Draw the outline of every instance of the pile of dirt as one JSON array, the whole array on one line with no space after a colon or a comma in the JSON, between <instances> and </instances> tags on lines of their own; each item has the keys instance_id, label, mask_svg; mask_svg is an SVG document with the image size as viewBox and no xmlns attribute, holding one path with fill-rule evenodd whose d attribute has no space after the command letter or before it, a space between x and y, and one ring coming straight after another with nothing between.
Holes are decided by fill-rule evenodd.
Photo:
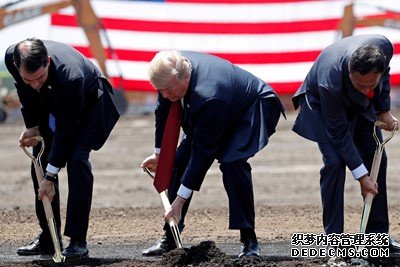
<instances>
[{"instance_id":1,"label":"pile of dirt","mask_svg":"<svg viewBox=\"0 0 400 267\"><path fill-rule=\"evenodd\" d=\"M160 266L174 267L189 266L212 267L222 266L243 267L248 267L252 266L256 267L267 266L311 266L310 263L312 262L319 266L323 264L322 259L303 261L302 259L298 260L293 259L291 260L278 262L274 259L267 257L249 257L235 258L229 257L219 249L213 241L202 241L199 245L188 248L182 248L173 250L165 254Z\"/></svg>"},{"instance_id":2,"label":"pile of dirt","mask_svg":"<svg viewBox=\"0 0 400 267\"><path fill-rule=\"evenodd\" d=\"M173 250L167 253L163 259L162 264L166 266L183 266L194 265L199 266L203 263L213 264L213 263L222 265L222 264L227 258L226 254L221 251L216 245L214 241L202 241L199 245L188 248L181 248Z\"/></svg>"}]
</instances>

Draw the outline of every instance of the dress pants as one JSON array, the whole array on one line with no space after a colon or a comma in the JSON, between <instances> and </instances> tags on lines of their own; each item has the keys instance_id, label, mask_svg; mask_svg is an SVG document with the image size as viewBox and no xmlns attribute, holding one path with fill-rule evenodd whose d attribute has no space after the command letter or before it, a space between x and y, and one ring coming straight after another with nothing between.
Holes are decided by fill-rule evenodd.
<instances>
[{"instance_id":1,"label":"dress pants","mask_svg":"<svg viewBox=\"0 0 400 267\"><path fill-rule=\"evenodd\" d=\"M220 170L222 171L223 179L223 183L229 199L229 229L234 229L255 228L255 221L254 200L252 180L251 167L245 158L231 162L223 163L220 164Z\"/></svg>"},{"instance_id":2,"label":"dress pants","mask_svg":"<svg viewBox=\"0 0 400 267\"><path fill-rule=\"evenodd\" d=\"M72 152L67 162L68 188L68 195L66 219L64 235L79 241L86 241L89 222L89 217L91 208L93 189L93 185L94 177L93 177L91 164L89 160L89 156L91 149L85 142L81 142L78 140L74 145Z\"/></svg>"},{"instance_id":3,"label":"dress pants","mask_svg":"<svg viewBox=\"0 0 400 267\"><path fill-rule=\"evenodd\" d=\"M319 148L322 154L324 166L320 169L320 188L323 211L323 225L326 234L337 233L343 233L344 229L344 191L346 166L331 144L327 143L319 143ZM387 155L384 151L377 179L378 187L378 193L375 197L372 204L368 223L366 229L366 233L388 233L389 226L387 200L386 183ZM355 127L352 127L353 131L353 140L368 171L370 171L376 147L376 143L373 136L373 131L374 123L369 121L362 116L358 116L353 122ZM382 135L381 130L377 129L377 134L380 140L382 140Z\"/></svg>"}]
</instances>

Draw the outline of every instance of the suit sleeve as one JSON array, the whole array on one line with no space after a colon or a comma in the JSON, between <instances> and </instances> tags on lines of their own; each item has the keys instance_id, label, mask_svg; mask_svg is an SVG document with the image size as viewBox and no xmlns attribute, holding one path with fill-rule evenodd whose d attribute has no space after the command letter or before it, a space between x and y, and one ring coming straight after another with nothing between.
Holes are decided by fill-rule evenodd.
<instances>
[{"instance_id":1,"label":"suit sleeve","mask_svg":"<svg viewBox=\"0 0 400 267\"><path fill-rule=\"evenodd\" d=\"M319 92L321 100L321 112L326 124L328 137L338 153L348 167L352 171L359 167L363 162L357 150L353 140L346 114L344 105L337 96L332 93L331 90L324 86L319 85Z\"/></svg>"},{"instance_id":2,"label":"suit sleeve","mask_svg":"<svg viewBox=\"0 0 400 267\"><path fill-rule=\"evenodd\" d=\"M215 159L220 146L227 119L226 119L229 112L229 106L225 101L217 99L210 99L204 104L195 120L195 125L193 131L192 151L190 159L181 181L182 184L186 187L193 190L199 190L206 174Z\"/></svg>"},{"instance_id":3,"label":"suit sleeve","mask_svg":"<svg viewBox=\"0 0 400 267\"><path fill-rule=\"evenodd\" d=\"M77 139L78 135L80 134L79 130L83 111L84 101L84 96L83 98L84 91L82 79L81 77L74 79L61 87L57 89L57 95L55 99L55 104L57 108L57 111L55 115L56 119L56 127L52 146L48 162L52 165L60 168L65 166L67 159L71 153L73 145Z\"/></svg>"}]
</instances>

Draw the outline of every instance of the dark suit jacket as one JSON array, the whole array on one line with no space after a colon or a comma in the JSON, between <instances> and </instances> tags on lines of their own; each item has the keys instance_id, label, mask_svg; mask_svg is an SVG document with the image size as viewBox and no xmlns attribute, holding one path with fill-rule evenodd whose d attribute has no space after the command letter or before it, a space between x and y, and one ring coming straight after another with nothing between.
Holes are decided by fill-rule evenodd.
<instances>
[{"instance_id":1,"label":"dark suit jacket","mask_svg":"<svg viewBox=\"0 0 400 267\"><path fill-rule=\"evenodd\" d=\"M305 80L293 97L293 103L296 109L301 105L301 109L293 127L294 131L305 138L322 143L331 142L348 167L352 170L360 166L363 162L353 142L352 129L356 117L360 115L373 122L376 120L375 111L389 111L390 105L389 63L393 55L393 47L388 39L380 35L361 35L344 38L325 48L321 53L313 65ZM356 49L367 44L373 44L379 47L385 55L387 68L374 91L375 95L372 101L354 88L349 78L348 62Z\"/></svg>"},{"instance_id":2,"label":"dark suit jacket","mask_svg":"<svg viewBox=\"0 0 400 267\"><path fill-rule=\"evenodd\" d=\"M279 99L271 87L255 76L223 59L207 54L192 52L182 52L182 55L189 59L192 65L191 79L188 90L184 98L184 106L182 128L191 142L192 154L185 172L181 180L182 184L191 189L199 190L205 175L214 160L217 159L222 162L228 162L251 157L266 145L269 137L275 130L275 125L268 130L265 121L265 115L272 112L276 112L278 117L284 109ZM156 111L156 147L160 147L166 118L171 101L162 98L160 94ZM275 111L271 111L264 105L265 99L274 99Z\"/></svg>"},{"instance_id":3,"label":"dark suit jacket","mask_svg":"<svg viewBox=\"0 0 400 267\"><path fill-rule=\"evenodd\" d=\"M87 143L90 148L97 150L103 145L119 117L118 113L112 99L113 92L111 86L94 64L73 48L67 45L53 41L44 40L44 43L51 58L49 69L49 76L46 82L40 90L40 93L24 83L17 69L13 63L13 53L15 45L10 46L7 50L5 56L5 62L8 69L14 78L17 91L22 106L21 111L27 128L38 126L43 123L42 114L50 112L55 117L56 125L53 143L49 157L49 163L56 167L64 167L74 143L79 139Z\"/></svg>"}]
</instances>

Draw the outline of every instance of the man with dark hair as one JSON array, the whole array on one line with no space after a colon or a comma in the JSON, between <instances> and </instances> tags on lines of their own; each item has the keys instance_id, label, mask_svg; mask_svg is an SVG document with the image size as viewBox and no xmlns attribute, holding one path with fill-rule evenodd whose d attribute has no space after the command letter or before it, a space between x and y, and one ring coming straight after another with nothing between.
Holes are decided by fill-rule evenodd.
<instances>
[{"instance_id":1,"label":"man with dark hair","mask_svg":"<svg viewBox=\"0 0 400 267\"><path fill-rule=\"evenodd\" d=\"M322 155L324 165L320 171L320 184L323 212L323 224L326 234L337 233L343 233L344 227L344 187L346 166L351 171L355 180L359 181L362 195L369 193L375 194L366 231L370 233L388 233L389 227L386 186L387 157L384 153L376 184L372 183L369 176L376 146L373 136L374 124L376 120L384 122L383 129L389 131L394 129L397 120L390 112L390 102L389 63L393 55L393 47L389 40L383 36L377 35L359 35L345 38L336 42L323 50L313 65L305 80L294 96L293 101L295 108L301 107L300 111L293 127L293 131L305 138L317 142ZM390 249L395 250L400 248L394 240L390 239ZM382 141L382 134L379 128L377 132Z\"/></svg>"},{"instance_id":2,"label":"man with dark hair","mask_svg":"<svg viewBox=\"0 0 400 267\"><path fill-rule=\"evenodd\" d=\"M100 149L105 142L120 116L113 101L113 89L107 80L91 61L70 46L53 41L44 41L34 38L30 38L13 45L8 48L5 55L5 64L15 80L15 84L20 101L22 105L21 110L26 128L21 134L19 142L22 146L33 146L33 153L36 157L40 149L37 140L31 137L42 135L45 142L45 152L42 158L42 164L46 175L44 180L38 185L33 165L31 172L32 180L34 185L36 213L42 232L28 245L17 250L18 255L33 255L54 253L54 251L43 207L39 200L46 194L51 200L58 234L61 228L59 195L58 186L58 173L63 166L67 168L69 190L64 235L70 237L70 245L61 253L68 258L83 258L88 256L88 251L86 238L88 228L93 186L93 177L89 155L91 151Z\"/></svg>"}]
</instances>

